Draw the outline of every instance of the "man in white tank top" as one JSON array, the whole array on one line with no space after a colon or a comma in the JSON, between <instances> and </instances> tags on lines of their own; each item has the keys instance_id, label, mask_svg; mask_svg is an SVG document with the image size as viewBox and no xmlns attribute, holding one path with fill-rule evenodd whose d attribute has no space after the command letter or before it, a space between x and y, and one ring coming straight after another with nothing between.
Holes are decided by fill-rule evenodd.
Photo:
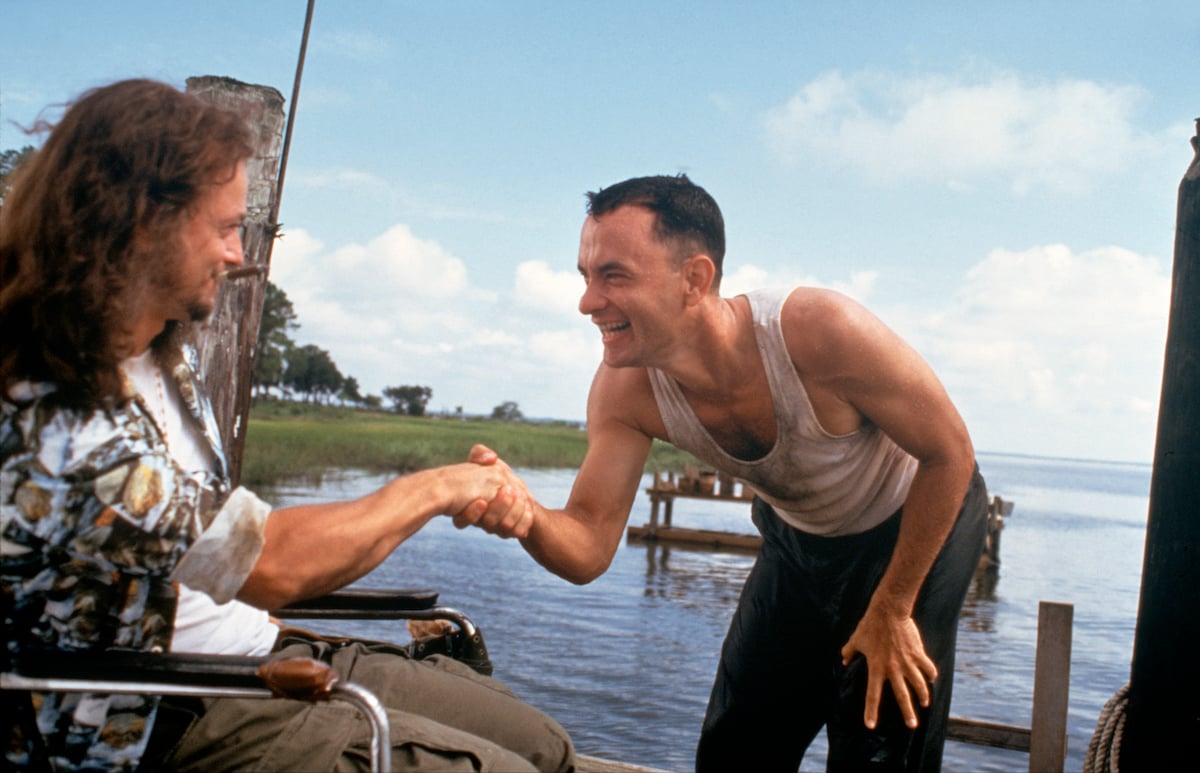
<instances>
[{"instance_id":1,"label":"man in white tank top","mask_svg":"<svg viewBox=\"0 0 1200 773\"><path fill-rule=\"evenodd\" d=\"M635 178L590 195L577 264L586 286L578 307L599 328L605 351L587 402L588 451L564 509L536 507L533 528L521 542L537 561L571 582L586 583L605 572L623 536L653 439L669 441L721 470L749 481L757 494L753 514L765 541L727 636L700 742L696 766L702 770L795 770L814 735L827 727L831 769L937 770L950 696L957 617L982 547L987 500L965 424L932 370L916 352L860 305L835 292L810 288L721 298L719 288L725 244L721 210L706 192L682 176ZM506 532L483 515L477 524L494 534ZM457 518L459 524L473 523L477 509L470 508Z\"/></svg>"}]
</instances>

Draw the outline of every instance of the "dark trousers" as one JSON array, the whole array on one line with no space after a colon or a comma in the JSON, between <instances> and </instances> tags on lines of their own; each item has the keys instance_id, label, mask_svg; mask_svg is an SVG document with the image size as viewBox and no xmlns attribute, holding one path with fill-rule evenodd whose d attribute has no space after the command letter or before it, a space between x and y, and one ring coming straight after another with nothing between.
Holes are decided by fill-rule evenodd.
<instances>
[{"instance_id":1,"label":"dark trousers","mask_svg":"<svg viewBox=\"0 0 1200 773\"><path fill-rule=\"evenodd\" d=\"M902 512L866 533L842 537L818 537L796 530L781 520L769 505L755 498L752 518L763 536L762 548L744 587L724 645L698 748L697 771L796 771L808 746L824 725L829 740L828 771L939 771L951 697L958 616L980 557L986 531L987 492L977 470L955 524L922 587L913 614L928 655L939 669L928 709L917 707L920 724L916 730L907 729L890 689L883 690L877 729L868 731L863 720L867 678L866 662L860 655L843 667L840 651L861 619L893 553Z\"/></svg>"}]
</instances>

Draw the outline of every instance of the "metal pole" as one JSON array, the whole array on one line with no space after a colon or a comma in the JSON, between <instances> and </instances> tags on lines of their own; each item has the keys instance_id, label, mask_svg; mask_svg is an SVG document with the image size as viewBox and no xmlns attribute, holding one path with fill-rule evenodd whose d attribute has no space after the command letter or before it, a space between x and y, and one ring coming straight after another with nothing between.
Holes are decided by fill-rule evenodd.
<instances>
[{"instance_id":1,"label":"metal pole","mask_svg":"<svg viewBox=\"0 0 1200 773\"><path fill-rule=\"evenodd\" d=\"M307 0L306 15L294 81L291 101L288 113L277 182L276 192L271 213L271 223L278 227L277 222L291 141L303 70L314 8L316 0Z\"/></svg>"}]
</instances>

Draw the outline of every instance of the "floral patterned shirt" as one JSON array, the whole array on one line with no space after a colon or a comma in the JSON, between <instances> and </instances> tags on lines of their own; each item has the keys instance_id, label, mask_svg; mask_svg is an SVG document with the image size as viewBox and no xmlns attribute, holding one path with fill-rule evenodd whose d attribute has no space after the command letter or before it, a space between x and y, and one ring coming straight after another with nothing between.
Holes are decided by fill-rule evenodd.
<instances>
[{"instance_id":1,"label":"floral patterned shirt","mask_svg":"<svg viewBox=\"0 0 1200 773\"><path fill-rule=\"evenodd\" d=\"M191 418L199 425L217 460L214 470L183 470L172 457L163 432L140 396L115 409L82 411L61 408L54 403L52 385L21 383L0 399L0 605L10 654L25 648L169 650L179 582L208 593L220 602L232 598L248 575L262 549L268 506L243 488L233 491L211 408L195 377L195 351L182 347L159 358L178 388ZM60 770L135 770L149 736L158 703L156 696L50 693L33 695L37 722L53 766ZM15 727L2 726L7 762L20 767L29 764L29 743Z\"/></svg>"}]
</instances>

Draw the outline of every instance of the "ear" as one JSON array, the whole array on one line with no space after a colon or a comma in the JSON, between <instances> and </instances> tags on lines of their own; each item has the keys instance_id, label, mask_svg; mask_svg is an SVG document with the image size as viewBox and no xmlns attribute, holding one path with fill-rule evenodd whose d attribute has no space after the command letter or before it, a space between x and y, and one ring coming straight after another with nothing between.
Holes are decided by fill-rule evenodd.
<instances>
[{"instance_id":1,"label":"ear","mask_svg":"<svg viewBox=\"0 0 1200 773\"><path fill-rule=\"evenodd\" d=\"M715 274L715 265L710 257L703 253L697 253L685 261L682 272L686 285L686 300L689 305L697 304L710 294Z\"/></svg>"}]
</instances>

